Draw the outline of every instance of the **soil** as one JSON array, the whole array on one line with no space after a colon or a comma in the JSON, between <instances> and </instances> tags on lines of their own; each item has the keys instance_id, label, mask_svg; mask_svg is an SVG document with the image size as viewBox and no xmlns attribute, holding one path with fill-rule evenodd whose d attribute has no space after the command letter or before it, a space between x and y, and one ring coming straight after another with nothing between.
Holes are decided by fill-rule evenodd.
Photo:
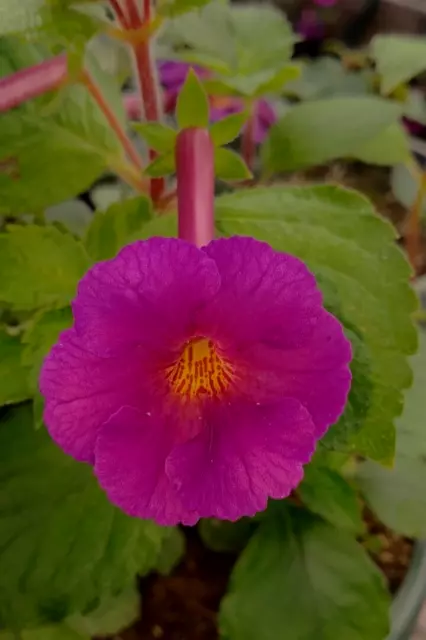
<instances>
[{"instance_id":1,"label":"soil","mask_svg":"<svg viewBox=\"0 0 426 640\"><path fill-rule=\"evenodd\" d=\"M187 551L184 559L170 576L154 575L141 581L142 605L141 620L133 627L117 636L114 640L218 640L217 615L220 602L226 590L229 577L236 559L236 555L213 552L205 548L198 537L196 529L184 529L187 540ZM357 189L370 197L382 215L391 220L401 235L400 244L404 244L403 238L407 212L394 198L389 188L389 175L387 169L336 163L332 166L293 176L288 182L294 183L315 182L333 182ZM365 517L367 531L360 541L383 572L387 580L391 593L395 593L401 584L409 566L414 542L392 532L376 520L371 512L366 510ZM423 229L424 257L417 270L418 274L426 272L426 233Z\"/></svg>"}]
</instances>

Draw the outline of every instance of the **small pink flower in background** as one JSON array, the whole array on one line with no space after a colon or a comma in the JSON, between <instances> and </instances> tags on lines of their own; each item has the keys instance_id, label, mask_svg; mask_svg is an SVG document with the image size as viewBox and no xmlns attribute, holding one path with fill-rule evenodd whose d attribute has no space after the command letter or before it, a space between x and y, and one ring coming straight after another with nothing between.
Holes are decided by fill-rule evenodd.
<instances>
[{"instance_id":1,"label":"small pink flower in background","mask_svg":"<svg viewBox=\"0 0 426 640\"><path fill-rule=\"evenodd\" d=\"M173 114L176 104L177 97L186 77L191 65L183 62L169 61L161 61L159 65L160 81L165 91L165 111ZM258 99L254 105L254 141L259 144L263 142L270 128L278 118L274 108L268 100L264 99ZM232 97L212 96L210 99L210 117L213 122L220 120L227 116L241 111L245 109L244 101L238 97ZM196 74L201 78L207 78L211 75L210 71L196 66L192 66Z\"/></svg>"},{"instance_id":2,"label":"small pink flower in background","mask_svg":"<svg viewBox=\"0 0 426 640\"><path fill-rule=\"evenodd\" d=\"M332 7L339 3L337 2L340 0L312 0L313 4L322 7Z\"/></svg>"},{"instance_id":3,"label":"small pink flower in background","mask_svg":"<svg viewBox=\"0 0 426 640\"><path fill-rule=\"evenodd\" d=\"M325 34L324 26L318 15L316 9L308 8L302 10L301 14L296 26L296 31L309 40L318 40L323 38Z\"/></svg>"},{"instance_id":4,"label":"small pink flower in background","mask_svg":"<svg viewBox=\"0 0 426 640\"><path fill-rule=\"evenodd\" d=\"M62 334L43 365L40 387L46 401L44 418L51 436L64 451L80 461L89 462L110 500L130 515L155 520L162 525L193 524L203 516L234 520L265 509L268 497L284 499L303 478L303 465L309 462L317 442L342 413L349 389L351 349L338 321L325 310L314 278L301 261L250 238L217 239L201 249L179 239L154 238L127 246L114 259L95 265L81 281L73 306L74 326Z\"/></svg>"}]
</instances>

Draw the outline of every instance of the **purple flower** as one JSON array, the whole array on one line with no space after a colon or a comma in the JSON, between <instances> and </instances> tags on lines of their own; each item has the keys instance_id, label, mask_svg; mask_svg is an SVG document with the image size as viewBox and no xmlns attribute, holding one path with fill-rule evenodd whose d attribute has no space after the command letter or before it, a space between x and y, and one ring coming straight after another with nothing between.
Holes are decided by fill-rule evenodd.
<instances>
[{"instance_id":1,"label":"purple flower","mask_svg":"<svg viewBox=\"0 0 426 640\"><path fill-rule=\"evenodd\" d=\"M186 77L191 65L183 62L169 61L161 61L159 64L160 81L165 91L164 108L167 113L173 113L175 109L177 97ZM254 127L254 140L258 144L263 142L270 128L277 119L277 115L271 103L265 99L260 99L255 102L253 107ZM231 96L210 96L210 118L212 122L220 120L227 116L244 110L245 104L242 98ZM201 78L207 78L213 74L208 70L196 66L192 67L197 75Z\"/></svg>"},{"instance_id":2,"label":"purple flower","mask_svg":"<svg viewBox=\"0 0 426 640\"><path fill-rule=\"evenodd\" d=\"M110 500L132 516L155 519L159 524L194 524L201 516L235 520L265 509L268 497L285 498L302 479L304 465L310 461L317 441L342 413L350 385L350 346L338 321L325 310L314 278L301 261L252 238L235 237L215 240L202 249L179 239L154 238L128 245L114 259L95 265L81 281L73 306L74 326L62 334L43 365L40 388L46 400L45 421L52 438L73 458L93 464L95 474Z\"/></svg>"}]
</instances>

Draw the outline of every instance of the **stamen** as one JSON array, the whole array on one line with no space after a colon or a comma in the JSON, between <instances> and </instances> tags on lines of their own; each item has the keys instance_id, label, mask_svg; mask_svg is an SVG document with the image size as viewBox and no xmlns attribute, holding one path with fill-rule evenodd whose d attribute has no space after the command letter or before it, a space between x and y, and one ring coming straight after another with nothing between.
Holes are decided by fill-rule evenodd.
<instances>
[{"instance_id":1,"label":"stamen","mask_svg":"<svg viewBox=\"0 0 426 640\"><path fill-rule=\"evenodd\" d=\"M203 397L218 397L228 389L234 378L234 371L232 366L226 358L220 354L212 341L206 338L200 337L191 340L184 345L181 355L165 372L168 381L173 392L190 400Z\"/></svg>"}]
</instances>

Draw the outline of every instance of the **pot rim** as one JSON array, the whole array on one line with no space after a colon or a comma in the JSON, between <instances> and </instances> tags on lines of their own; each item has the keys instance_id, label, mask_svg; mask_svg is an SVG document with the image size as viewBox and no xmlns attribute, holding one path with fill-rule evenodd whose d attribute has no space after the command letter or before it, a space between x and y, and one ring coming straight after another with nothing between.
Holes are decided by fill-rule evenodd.
<instances>
[{"instance_id":1,"label":"pot rim","mask_svg":"<svg viewBox=\"0 0 426 640\"><path fill-rule=\"evenodd\" d=\"M420 610L426 598L426 541L417 541L415 544L409 568L401 586L397 592L392 604L391 611L391 631L386 640L405 640L409 634L415 627Z\"/></svg>"}]
</instances>

